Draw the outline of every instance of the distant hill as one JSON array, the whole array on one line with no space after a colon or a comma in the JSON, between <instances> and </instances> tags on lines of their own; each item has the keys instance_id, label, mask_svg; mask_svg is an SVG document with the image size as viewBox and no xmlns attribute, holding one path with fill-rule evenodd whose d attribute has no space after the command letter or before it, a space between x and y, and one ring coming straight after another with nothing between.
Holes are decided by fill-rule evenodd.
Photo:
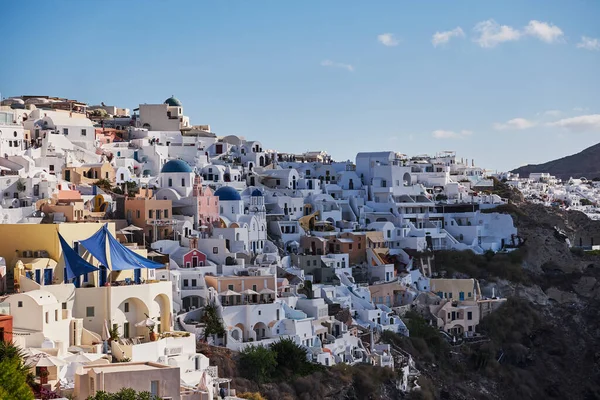
<instances>
[{"instance_id":1,"label":"distant hill","mask_svg":"<svg viewBox=\"0 0 600 400\"><path fill-rule=\"evenodd\" d=\"M564 180L571 178L577 178L584 177L588 179L592 179L600 176L600 143L583 150L576 154L568 156L541 164L533 165L527 165L516 169L511 172L520 174L521 177L528 177L529 173L546 172Z\"/></svg>"}]
</instances>

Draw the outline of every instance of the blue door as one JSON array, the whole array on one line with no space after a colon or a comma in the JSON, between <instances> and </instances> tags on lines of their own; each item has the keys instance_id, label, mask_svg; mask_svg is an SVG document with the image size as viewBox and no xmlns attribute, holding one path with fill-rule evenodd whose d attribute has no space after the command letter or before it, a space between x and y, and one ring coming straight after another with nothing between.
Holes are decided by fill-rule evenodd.
<instances>
[{"instance_id":1,"label":"blue door","mask_svg":"<svg viewBox=\"0 0 600 400\"><path fill-rule=\"evenodd\" d=\"M41 270L37 269L39 270L35 270L35 281L39 284L41 284Z\"/></svg>"},{"instance_id":2,"label":"blue door","mask_svg":"<svg viewBox=\"0 0 600 400\"><path fill-rule=\"evenodd\" d=\"M107 270L106 266L101 265L100 267L99 276L99 286L105 286L107 279Z\"/></svg>"},{"instance_id":3,"label":"blue door","mask_svg":"<svg viewBox=\"0 0 600 400\"><path fill-rule=\"evenodd\" d=\"M460 292L459 295L459 299L460 301L464 301L464 292Z\"/></svg>"},{"instance_id":4,"label":"blue door","mask_svg":"<svg viewBox=\"0 0 600 400\"><path fill-rule=\"evenodd\" d=\"M44 270L44 284L47 285L51 285L52 283L53 274L53 270L48 268Z\"/></svg>"},{"instance_id":5,"label":"blue door","mask_svg":"<svg viewBox=\"0 0 600 400\"><path fill-rule=\"evenodd\" d=\"M137 284L141 283L141 270L140 268L136 268L135 270L134 268L134 282Z\"/></svg>"}]
</instances>

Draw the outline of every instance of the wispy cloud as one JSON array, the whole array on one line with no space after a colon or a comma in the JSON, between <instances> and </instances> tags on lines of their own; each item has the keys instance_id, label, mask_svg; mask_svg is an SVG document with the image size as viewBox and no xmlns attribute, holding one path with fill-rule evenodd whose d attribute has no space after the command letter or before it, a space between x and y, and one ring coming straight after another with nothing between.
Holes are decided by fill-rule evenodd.
<instances>
[{"instance_id":1,"label":"wispy cloud","mask_svg":"<svg viewBox=\"0 0 600 400\"><path fill-rule=\"evenodd\" d=\"M531 20L528 25L524 29L524 33L531 36L535 37L547 43L554 43L559 41L563 38L564 34L562 30L557 26L550 23L535 20Z\"/></svg>"},{"instance_id":2,"label":"wispy cloud","mask_svg":"<svg viewBox=\"0 0 600 400\"><path fill-rule=\"evenodd\" d=\"M517 41L524 36L529 36L534 37L546 43L555 43L564 41L564 32L557 26L551 23L535 20L531 20L522 30L506 25L501 25L492 19L477 23L473 29L477 36L472 40L484 48L492 48L503 42Z\"/></svg>"},{"instance_id":3,"label":"wispy cloud","mask_svg":"<svg viewBox=\"0 0 600 400\"><path fill-rule=\"evenodd\" d=\"M453 37L464 37L465 34L461 27L457 27L451 30L440 32L436 32L432 37L431 41L434 47L448 43Z\"/></svg>"},{"instance_id":4,"label":"wispy cloud","mask_svg":"<svg viewBox=\"0 0 600 400\"><path fill-rule=\"evenodd\" d=\"M396 46L399 44L399 40L397 39L393 33L384 33L377 36L377 40L382 44L385 46L392 47Z\"/></svg>"},{"instance_id":5,"label":"wispy cloud","mask_svg":"<svg viewBox=\"0 0 600 400\"><path fill-rule=\"evenodd\" d=\"M504 123L494 123L494 129L499 130L521 130L528 129L532 127L536 126L536 122L528 120L524 118L516 118L508 121Z\"/></svg>"},{"instance_id":6,"label":"wispy cloud","mask_svg":"<svg viewBox=\"0 0 600 400\"><path fill-rule=\"evenodd\" d=\"M600 131L600 114L592 114L588 115L583 115L575 117L562 119L555 122L548 124L551 126L561 127L569 130L573 132Z\"/></svg>"},{"instance_id":7,"label":"wispy cloud","mask_svg":"<svg viewBox=\"0 0 600 400\"><path fill-rule=\"evenodd\" d=\"M509 41L515 41L520 39L521 33L516 29L510 26L505 25L501 25L492 19L491 19L477 23L474 28L474 31L478 36L472 40L484 48L492 48L501 43Z\"/></svg>"},{"instance_id":8,"label":"wispy cloud","mask_svg":"<svg viewBox=\"0 0 600 400\"><path fill-rule=\"evenodd\" d=\"M466 137L471 136L473 132L468 130L457 131L443 130L436 130L432 132L432 136L437 139L462 139Z\"/></svg>"},{"instance_id":9,"label":"wispy cloud","mask_svg":"<svg viewBox=\"0 0 600 400\"><path fill-rule=\"evenodd\" d=\"M575 47L593 51L600 51L600 39L596 38L586 37L588 36L582 36L580 42Z\"/></svg>"},{"instance_id":10,"label":"wispy cloud","mask_svg":"<svg viewBox=\"0 0 600 400\"><path fill-rule=\"evenodd\" d=\"M562 111L558 110L547 110L545 111L536 113L535 115L538 117L557 117L561 115L562 115Z\"/></svg>"},{"instance_id":11,"label":"wispy cloud","mask_svg":"<svg viewBox=\"0 0 600 400\"><path fill-rule=\"evenodd\" d=\"M321 66L326 67L337 68L346 69L347 71L354 72L354 67L350 64L343 63L331 61L332 60L325 60L321 62Z\"/></svg>"},{"instance_id":12,"label":"wispy cloud","mask_svg":"<svg viewBox=\"0 0 600 400\"><path fill-rule=\"evenodd\" d=\"M574 110L572 111L581 112L587 111L590 109L587 107L576 107L572 109Z\"/></svg>"}]
</instances>

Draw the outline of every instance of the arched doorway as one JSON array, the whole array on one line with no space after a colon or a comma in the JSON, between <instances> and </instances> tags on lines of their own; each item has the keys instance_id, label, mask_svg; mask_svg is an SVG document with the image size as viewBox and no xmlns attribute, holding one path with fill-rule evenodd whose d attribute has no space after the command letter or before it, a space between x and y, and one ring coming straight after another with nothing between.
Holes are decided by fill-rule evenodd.
<instances>
[{"instance_id":1,"label":"arched doorway","mask_svg":"<svg viewBox=\"0 0 600 400\"><path fill-rule=\"evenodd\" d=\"M146 319L150 313L148 308L144 302L138 298L134 297L130 297L122 301L117 308L112 319L112 324L116 324L119 328L119 335L126 338L138 336L146 336L150 333L147 327L137 327L136 324Z\"/></svg>"},{"instance_id":2,"label":"arched doorway","mask_svg":"<svg viewBox=\"0 0 600 400\"><path fill-rule=\"evenodd\" d=\"M267 337L268 330L266 325L262 322L259 322L255 324L253 329L256 335L256 340L261 340Z\"/></svg>"}]
</instances>

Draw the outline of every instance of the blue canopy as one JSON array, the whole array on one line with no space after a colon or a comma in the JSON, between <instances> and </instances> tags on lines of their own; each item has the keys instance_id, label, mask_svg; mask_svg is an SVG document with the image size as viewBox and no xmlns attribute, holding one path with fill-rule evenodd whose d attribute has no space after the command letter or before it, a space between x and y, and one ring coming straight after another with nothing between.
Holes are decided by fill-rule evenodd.
<instances>
[{"instance_id":1,"label":"blue canopy","mask_svg":"<svg viewBox=\"0 0 600 400\"><path fill-rule=\"evenodd\" d=\"M123 245L107 231L111 259L112 265L112 269L116 271L121 270L126 270L140 268L148 268L155 269L164 267L164 265L150 260L136 253Z\"/></svg>"},{"instance_id":2,"label":"blue canopy","mask_svg":"<svg viewBox=\"0 0 600 400\"><path fill-rule=\"evenodd\" d=\"M100 261L100 263L108 268L109 266L108 260L106 254L106 238L107 226L105 225L93 235L91 237L80 242L96 259Z\"/></svg>"},{"instance_id":3,"label":"blue canopy","mask_svg":"<svg viewBox=\"0 0 600 400\"><path fill-rule=\"evenodd\" d=\"M114 271L128 270L140 268L149 268L153 269L160 268L164 268L163 264L152 261L138 254L119 243L117 239L112 236L108 230L107 225L104 225L100 230L89 238L80 243L96 258L104 265L108 267L108 263L106 251L106 238L108 238L109 247L111 262L111 269Z\"/></svg>"},{"instance_id":4,"label":"blue canopy","mask_svg":"<svg viewBox=\"0 0 600 400\"><path fill-rule=\"evenodd\" d=\"M58 234L65 263L66 271L66 276L67 280L71 280L81 275L98 270L98 268L89 263L78 254L65 240L59 232Z\"/></svg>"}]
</instances>

